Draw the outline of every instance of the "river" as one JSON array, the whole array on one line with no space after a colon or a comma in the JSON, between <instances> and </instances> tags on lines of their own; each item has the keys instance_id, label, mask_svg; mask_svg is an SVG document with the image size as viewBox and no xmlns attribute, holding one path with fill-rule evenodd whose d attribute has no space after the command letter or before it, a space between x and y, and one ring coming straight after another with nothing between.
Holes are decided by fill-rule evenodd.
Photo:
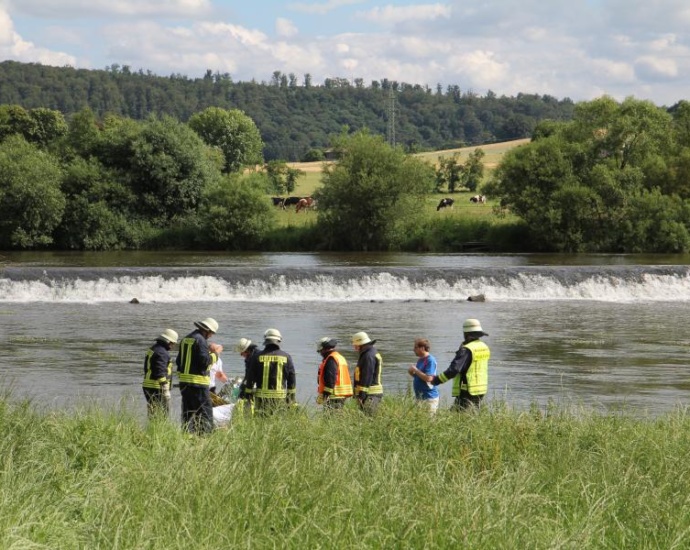
<instances>
[{"instance_id":1,"label":"river","mask_svg":"<svg viewBox=\"0 0 690 550\"><path fill-rule=\"evenodd\" d=\"M690 260L689 256L421 254L250 254L135 252L109 253L5 253L0 253L0 385L15 398L29 398L40 407L66 409L92 402L104 407L128 407L146 414L140 383L144 353L164 327L173 328L183 335L193 330L193 322L211 316L219 322L221 328L213 340L225 345L225 371L234 376L243 374L241 358L230 349L241 336L258 342L267 327L279 328L283 335L283 349L291 353L296 364L299 403L314 405L318 360L315 344L322 335L338 338L343 354L353 366L356 358L349 341L354 331L367 330L384 358L384 388L387 393L405 393L411 385L405 368L416 360L412 351L414 337L429 337L441 370L446 368L462 338L461 328L464 317L480 318L492 351L489 399L499 399L518 409L551 402L575 404L608 412L624 410L637 414L659 414L690 401L688 362L690 314ZM443 407L450 404L450 383L442 386ZM485 302L469 302L467 296L485 295ZM174 389L174 407L179 407L179 396Z\"/></svg>"}]
</instances>

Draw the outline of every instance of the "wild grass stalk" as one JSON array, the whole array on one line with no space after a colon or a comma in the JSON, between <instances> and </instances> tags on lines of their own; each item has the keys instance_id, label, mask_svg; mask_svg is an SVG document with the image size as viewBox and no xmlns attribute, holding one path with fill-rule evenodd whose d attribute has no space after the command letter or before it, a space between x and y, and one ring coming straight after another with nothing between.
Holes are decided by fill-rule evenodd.
<instances>
[{"instance_id":1,"label":"wild grass stalk","mask_svg":"<svg viewBox=\"0 0 690 550\"><path fill-rule=\"evenodd\" d=\"M484 548L684 548L690 546L690 468L686 457L690 439L690 417L686 408L648 419L554 406L518 411L501 402L493 402L477 413L457 414L443 409L433 419L407 399L386 397L376 418L365 417L352 407L334 416L303 409L267 419L236 417L231 425L206 437L187 436L172 422L143 423L127 413L86 409L76 412L40 412L31 404L0 400L0 506L0 538L3 548L333 548L337 547Z\"/></svg>"}]
</instances>

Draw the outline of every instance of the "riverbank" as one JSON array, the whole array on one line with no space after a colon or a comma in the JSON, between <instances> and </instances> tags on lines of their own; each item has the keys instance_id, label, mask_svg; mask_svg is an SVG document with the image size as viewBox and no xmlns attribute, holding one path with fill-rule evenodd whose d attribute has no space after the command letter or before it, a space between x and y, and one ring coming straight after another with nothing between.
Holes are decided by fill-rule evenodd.
<instances>
[{"instance_id":1,"label":"riverbank","mask_svg":"<svg viewBox=\"0 0 690 550\"><path fill-rule=\"evenodd\" d=\"M654 418L598 414L593 411L547 407L517 412L496 401L480 413L458 416L444 410L431 419L403 398L386 398L377 419L369 419L352 410L331 418L297 411L286 417L262 420L237 418L231 426L203 439L183 434L170 422L142 426L141 420L125 411L110 413L95 409L75 413L41 413L30 402L15 404L6 397L0 403L1 498L0 537L6 548L36 546L68 548L351 547L450 547L459 545L480 548L611 547L669 548L687 546L690 484L686 457L690 436L690 416L685 408Z\"/></svg>"}]
</instances>

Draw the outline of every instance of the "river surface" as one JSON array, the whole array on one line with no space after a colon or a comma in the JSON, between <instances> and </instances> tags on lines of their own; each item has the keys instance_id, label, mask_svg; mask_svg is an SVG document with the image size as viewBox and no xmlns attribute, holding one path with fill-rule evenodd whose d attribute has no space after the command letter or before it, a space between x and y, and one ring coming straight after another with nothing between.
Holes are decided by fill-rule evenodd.
<instances>
[{"instance_id":1,"label":"river surface","mask_svg":"<svg viewBox=\"0 0 690 550\"><path fill-rule=\"evenodd\" d=\"M242 359L230 350L241 336L259 342L266 328L278 328L283 334L283 349L292 354L297 370L299 402L314 405L317 364L316 341L323 336L335 337L352 367L356 361L349 337L360 329L368 332L384 358L384 392L405 394L411 385L406 368L416 360L412 351L414 337L429 337L441 370L446 368L461 340L462 319L476 316L490 336L485 339L491 350L489 399L499 399L518 409L551 402L581 405L606 412L624 410L643 415L656 415L690 402L688 355L690 348L690 256L418 254L248 254L131 252L123 253L0 253L0 385L15 398L29 398L45 408L70 408L94 402L103 407L128 407L146 414L141 387L144 352L164 328L173 328L182 336L193 330L193 321L213 316L221 326L213 340L225 345L224 368L231 377L243 374ZM444 407L451 403L449 383L440 388ZM468 297L484 293L486 302L469 302ZM179 395L173 390L175 410L179 410Z\"/></svg>"}]
</instances>

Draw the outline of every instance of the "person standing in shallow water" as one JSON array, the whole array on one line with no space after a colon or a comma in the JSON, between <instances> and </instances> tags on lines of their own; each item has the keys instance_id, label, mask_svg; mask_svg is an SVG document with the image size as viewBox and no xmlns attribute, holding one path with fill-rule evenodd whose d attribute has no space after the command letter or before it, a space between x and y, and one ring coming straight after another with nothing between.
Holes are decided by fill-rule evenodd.
<instances>
[{"instance_id":1,"label":"person standing in shallow water","mask_svg":"<svg viewBox=\"0 0 690 550\"><path fill-rule=\"evenodd\" d=\"M166 329L156 339L155 343L147 350L144 365L144 371L143 390L147 404L147 411L149 419L158 414L169 418L171 397L170 390L172 379L172 363L169 352L178 340L178 333L171 329Z\"/></svg>"},{"instance_id":2,"label":"person standing in shallow water","mask_svg":"<svg viewBox=\"0 0 690 550\"><path fill-rule=\"evenodd\" d=\"M412 366L408 370L409 374L413 377L413 388L416 401L426 407L432 415L436 413L439 405L439 392L438 388L426 380L426 376L436 376L437 364L435 357L430 354L430 343L428 339L418 338L414 342L414 346L413 350L418 359L416 365Z\"/></svg>"},{"instance_id":3,"label":"person standing in shallow water","mask_svg":"<svg viewBox=\"0 0 690 550\"><path fill-rule=\"evenodd\" d=\"M415 367L410 367L409 373L435 386L453 379L453 385L452 394L455 399L452 409L460 411L478 407L484 398L488 390L488 364L490 357L490 349L480 338L489 334L483 331L479 320L470 318L465 320L463 324L463 331L464 339L449 367L441 375L433 376L424 374Z\"/></svg>"}]
</instances>

